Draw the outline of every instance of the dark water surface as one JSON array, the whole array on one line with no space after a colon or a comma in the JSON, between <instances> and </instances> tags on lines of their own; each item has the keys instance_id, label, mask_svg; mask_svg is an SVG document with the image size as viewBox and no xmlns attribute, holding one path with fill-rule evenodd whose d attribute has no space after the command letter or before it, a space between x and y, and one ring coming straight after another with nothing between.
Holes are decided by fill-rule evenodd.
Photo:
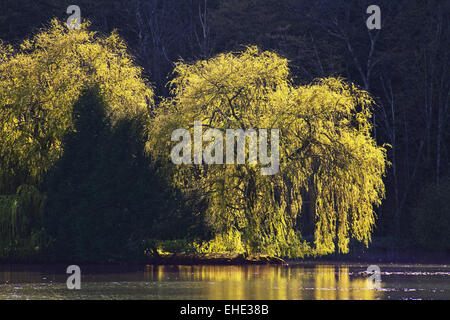
<instances>
[{"instance_id":1,"label":"dark water surface","mask_svg":"<svg viewBox=\"0 0 450 320\"><path fill-rule=\"evenodd\" d=\"M218 299L222 300L233 299L255 300L260 299L431 299L443 299L450 300L450 265L426 265L404 264L379 265L381 272L381 284L379 288L374 287L365 271L370 264L324 264L301 263L287 266L146 266L127 267L115 266L81 266L81 290L68 290L66 284L66 265L0 265L0 299Z\"/></svg>"}]
</instances>

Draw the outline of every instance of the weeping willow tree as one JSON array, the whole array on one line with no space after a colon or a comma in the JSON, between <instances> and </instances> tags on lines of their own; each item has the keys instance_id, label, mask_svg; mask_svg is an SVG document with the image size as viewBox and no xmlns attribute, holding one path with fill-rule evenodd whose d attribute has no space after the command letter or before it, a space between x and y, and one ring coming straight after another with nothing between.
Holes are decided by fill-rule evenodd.
<instances>
[{"instance_id":1,"label":"weeping willow tree","mask_svg":"<svg viewBox=\"0 0 450 320\"><path fill-rule=\"evenodd\" d=\"M178 62L174 70L175 76L171 83L171 97L163 102L151 124L152 128L147 147L149 151L161 164L161 174L165 176L188 197L196 197L203 205L204 221L211 231L212 239L200 245L200 250L210 252L238 252L250 254L261 253L293 257L300 257L306 254L327 254L337 250L346 254L350 238L354 238L368 245L375 222L374 206L379 205L384 196L383 178L386 162L386 149L377 145L371 136L371 108L373 101L368 93L340 79L332 78L322 79L308 85L296 86L291 81L287 60L271 52L262 52L256 47L249 47L243 52L221 54L211 59L192 63ZM195 121L200 122L203 135L211 127L225 133L227 129L279 129L279 171L272 175L261 175L262 163L250 163L227 165L201 163L197 164L187 163L175 165L171 162L171 151L175 144L171 138L175 129L186 128L193 135ZM314 226L314 243L309 243L302 238L302 231L297 222L305 206L307 196ZM194 154L211 152L218 138L214 136L198 150L188 150ZM246 152L250 151L248 142Z\"/></svg>"},{"instance_id":2,"label":"weeping willow tree","mask_svg":"<svg viewBox=\"0 0 450 320\"><path fill-rule=\"evenodd\" d=\"M134 64L125 44L115 32L104 38L88 30L89 23L84 23L79 30L70 30L63 24L54 19L48 28L42 30L32 38L26 40L17 48L0 43L0 188L1 202L0 215L1 229L15 230L16 215L31 215L42 206L36 204L35 210L22 210L16 209L22 207L23 190L39 189L45 175L64 152L63 138L69 133L75 131L76 117L73 112L73 107L84 91L96 87L106 106L105 112L108 120L113 124L125 119L146 119L153 104L153 92L142 75L142 70ZM1 232L0 237L2 243L17 235L15 232L11 233Z\"/></svg>"},{"instance_id":3,"label":"weeping willow tree","mask_svg":"<svg viewBox=\"0 0 450 320\"><path fill-rule=\"evenodd\" d=\"M40 251L40 246L44 246L48 245L50 240L46 233L42 227L43 221L43 208L45 204L45 198L34 186L26 185L21 185L18 189L16 194L10 195L0 195L0 253L0 257L8 257L27 258Z\"/></svg>"}]
</instances>

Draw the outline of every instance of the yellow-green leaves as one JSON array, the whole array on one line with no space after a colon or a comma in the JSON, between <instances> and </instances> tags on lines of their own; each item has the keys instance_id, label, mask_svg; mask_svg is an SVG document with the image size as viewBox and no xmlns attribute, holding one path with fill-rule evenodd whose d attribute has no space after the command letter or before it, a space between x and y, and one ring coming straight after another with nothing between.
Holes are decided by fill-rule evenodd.
<instances>
[{"instance_id":1,"label":"yellow-green leaves","mask_svg":"<svg viewBox=\"0 0 450 320\"><path fill-rule=\"evenodd\" d=\"M107 115L112 123L120 119L147 115L147 110L153 103L153 92L142 76L142 69L133 64L133 59L127 52L125 43L114 33L106 37L101 37L87 29L89 23L84 23L80 30L69 30L60 22L53 20L48 28L43 30L32 38L24 41L20 46L19 51L13 52L10 46L0 45L0 152L2 156L0 163L0 192L13 193L18 186L23 183L35 184L40 182L43 175L60 156L63 151L62 140L65 134L74 128L74 120L72 116L72 107L84 89L98 87L101 95L107 106Z\"/></svg>"},{"instance_id":2,"label":"yellow-green leaves","mask_svg":"<svg viewBox=\"0 0 450 320\"><path fill-rule=\"evenodd\" d=\"M370 121L371 115L370 105L374 102L368 93L344 82L342 79L328 78L309 85L292 89L291 93L292 99L288 107L281 111L283 119L280 124L284 133L284 159L281 160L289 174L289 179L295 178L301 186L308 186L309 199L314 202L316 228L315 235L315 247L318 254L332 253L335 249L346 254L350 237L368 244L375 222L374 205L379 205L384 195L384 185L382 179L385 173L386 157L386 149L378 146L370 135L371 127Z\"/></svg>"},{"instance_id":3,"label":"yellow-green leaves","mask_svg":"<svg viewBox=\"0 0 450 320\"><path fill-rule=\"evenodd\" d=\"M302 238L298 220L306 209L303 202L306 197L312 211L314 227L314 254L325 254L337 250L347 253L349 240L353 237L367 244L375 223L374 206L379 205L384 195L383 177L385 170L386 150L376 145L371 136L371 106L374 102L368 93L338 78L322 79L306 86L294 86L289 76L288 61L274 53L260 51L254 46L242 52L221 54L211 59L189 64L182 62L177 63L171 86L172 98L164 100L151 124L152 131L148 145L155 159L162 163L170 163L171 132L178 128L192 129L193 121L201 121L205 127L212 127L220 129L280 129L280 172L273 176L260 176L257 165L168 165L162 168L163 173L186 194L197 194L205 204L205 219L215 236L207 250L230 248L230 244L235 244L235 250L253 253L257 252L296 257L312 252Z\"/></svg>"},{"instance_id":4,"label":"yellow-green leaves","mask_svg":"<svg viewBox=\"0 0 450 320\"><path fill-rule=\"evenodd\" d=\"M386 149L377 146L371 135L371 106L374 102L368 93L338 78L320 79L308 85L296 86L291 82L287 60L272 52L262 52L256 47L250 47L242 52L221 54L211 59L190 63L178 62L174 70L175 76L170 83L171 97L162 100L158 109L153 108L153 92L142 76L142 70L134 64L123 41L114 33L105 38L88 31L86 22L79 30L69 30L56 20L49 27L22 44L19 51L14 52L10 46L0 45L0 193L14 194L20 184L38 185L45 173L64 152L63 137L74 128L73 107L84 90L95 87L104 102L106 116L113 125L119 120L138 117L149 121L147 150L158 165L159 170L175 187L180 188L188 201L196 201L213 236L211 242L197 246L204 252L229 251L300 257L306 254L326 254L336 250L347 252L350 238L354 238L368 245L375 223L374 206L379 205L384 195L383 177L386 163ZM279 129L279 171L273 175L261 175L262 164L208 164L172 165L170 155L173 144L170 134L177 129L188 129L192 135L195 121L200 121L203 132L213 127L223 132L227 129ZM303 230L299 220L310 214L314 240L307 244L302 235Z\"/></svg>"}]
</instances>

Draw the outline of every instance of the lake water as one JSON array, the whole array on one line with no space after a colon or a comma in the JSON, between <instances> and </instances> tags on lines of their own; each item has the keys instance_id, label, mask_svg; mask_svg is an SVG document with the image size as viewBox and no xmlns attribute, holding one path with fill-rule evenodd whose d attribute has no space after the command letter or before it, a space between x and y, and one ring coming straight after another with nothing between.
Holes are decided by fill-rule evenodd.
<instances>
[{"instance_id":1,"label":"lake water","mask_svg":"<svg viewBox=\"0 0 450 320\"><path fill-rule=\"evenodd\" d=\"M374 286L374 282L369 280L365 271L370 264L322 264L300 263L295 265L283 266L266 265L262 266L140 266L133 267L107 266L81 266L81 290L68 290L66 284L68 275L65 273L67 266L57 265L44 266L38 265L0 265L0 299L217 299L221 300L234 299L252 300L265 299L430 299L443 299L450 300L450 265L379 265L381 273L381 282L379 287Z\"/></svg>"}]
</instances>

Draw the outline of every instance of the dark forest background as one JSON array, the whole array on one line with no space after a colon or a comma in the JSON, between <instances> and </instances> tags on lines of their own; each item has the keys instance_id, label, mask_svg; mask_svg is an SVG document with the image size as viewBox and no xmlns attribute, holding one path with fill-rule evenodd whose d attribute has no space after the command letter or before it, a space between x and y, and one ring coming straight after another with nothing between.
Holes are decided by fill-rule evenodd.
<instances>
[{"instance_id":1,"label":"dark forest background","mask_svg":"<svg viewBox=\"0 0 450 320\"><path fill-rule=\"evenodd\" d=\"M377 105L373 120L375 125L374 136L379 144L389 143L388 158L391 163L386 179L386 199L377 212L378 218L372 248L450 250L450 118L449 114L450 62L450 1L432 1L380 0L374 1L310 0L165 0L70 1L46 0L37 1L15 0L0 0L0 39L15 44L35 33L52 18L67 19L66 9L71 3L80 6L82 18L92 21L91 29L106 33L117 30L154 86L156 96L168 96L167 82L176 60L193 61L208 58L222 52L242 49L247 45L257 45L264 50L272 50L289 59L294 79L299 84L308 83L317 77L341 76L367 90L375 97ZM126 207L139 212L140 207L152 207L152 199L172 199L173 195L167 195L163 186L155 187L158 183L143 159L131 160L117 153L118 146L108 146L107 138L101 144L105 154L114 155L116 163L131 163L117 174L116 183L99 182L103 176L116 172L111 161L89 178L74 174L70 179L84 181L74 190L67 191L53 202L55 213L68 205L74 213L87 209L83 206L97 206L97 213L111 199L115 199L117 211ZM381 7L382 29L369 31L366 26L366 7L375 3ZM69 194L85 192L95 184L100 191L91 189L95 197L86 196L86 204L71 204ZM98 152L93 159L82 158L83 150L76 148L75 154L65 156L99 164L103 158ZM113 221L105 234L95 233L99 241L107 241L109 235L119 221ZM55 170L47 188L58 188L58 171ZM179 227L179 223L167 221L159 224L170 230ZM80 125L93 126L99 130L98 139L102 139L102 134L106 129L82 121ZM141 183L140 193L126 184ZM122 138L122 146L134 147ZM76 145L83 136L69 142ZM120 128L124 132L130 129L125 124ZM144 189L147 184L152 186L151 192ZM168 208L172 205L171 200L166 200ZM162 235L165 228L157 228ZM137 225L145 222L135 220Z\"/></svg>"}]
</instances>

